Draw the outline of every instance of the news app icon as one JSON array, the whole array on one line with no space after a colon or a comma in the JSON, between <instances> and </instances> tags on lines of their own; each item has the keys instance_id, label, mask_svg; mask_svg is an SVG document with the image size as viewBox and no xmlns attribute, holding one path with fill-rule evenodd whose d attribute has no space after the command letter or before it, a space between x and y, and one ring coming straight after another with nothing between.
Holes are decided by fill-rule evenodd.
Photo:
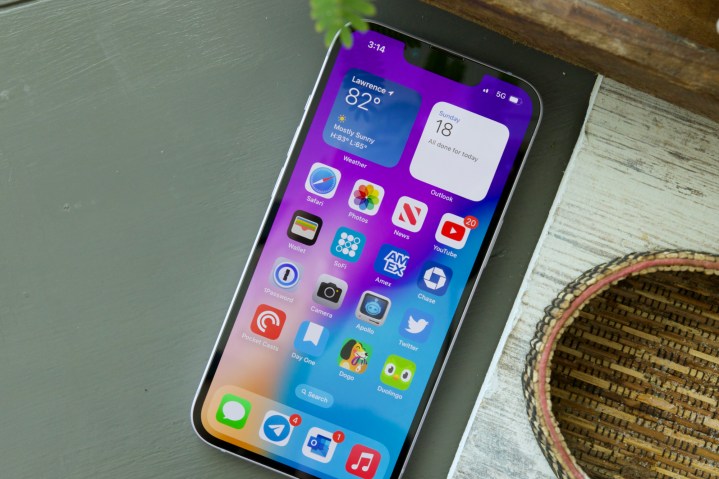
<instances>
[{"instance_id":1,"label":"news app icon","mask_svg":"<svg viewBox=\"0 0 719 479\"><path fill-rule=\"evenodd\" d=\"M251 331L261 336L271 340L276 340L280 335L286 320L286 314L281 310L265 304L261 304L257 308L251 323Z\"/></svg>"},{"instance_id":2,"label":"news app icon","mask_svg":"<svg viewBox=\"0 0 719 479\"><path fill-rule=\"evenodd\" d=\"M345 470L349 473L362 479L373 479L376 473L378 467L381 460L381 456L379 452L370 448L360 444L356 444L352 448L345 465Z\"/></svg>"},{"instance_id":3,"label":"news app icon","mask_svg":"<svg viewBox=\"0 0 719 479\"><path fill-rule=\"evenodd\" d=\"M307 457L322 463L328 463L333 457L337 444L333 439L333 434L330 432L313 426L308 432L302 447L302 453Z\"/></svg>"},{"instance_id":4,"label":"news app icon","mask_svg":"<svg viewBox=\"0 0 719 479\"><path fill-rule=\"evenodd\" d=\"M445 213L442 217L435 235L435 239L440 243L451 247L455 249L460 249L465 246L470 230L464 224L464 218L458 216L450 213Z\"/></svg>"},{"instance_id":5,"label":"news app icon","mask_svg":"<svg viewBox=\"0 0 719 479\"><path fill-rule=\"evenodd\" d=\"M320 217L304 211L299 210L294 213L287 232L289 238L309 246L314 245L316 241L322 226L322 220Z\"/></svg>"},{"instance_id":6,"label":"news app icon","mask_svg":"<svg viewBox=\"0 0 719 479\"><path fill-rule=\"evenodd\" d=\"M411 232L418 232L422 227L427 216L428 208L426 204L420 201L403 195L399 200L392 216L392 221L394 225Z\"/></svg>"}]
</instances>

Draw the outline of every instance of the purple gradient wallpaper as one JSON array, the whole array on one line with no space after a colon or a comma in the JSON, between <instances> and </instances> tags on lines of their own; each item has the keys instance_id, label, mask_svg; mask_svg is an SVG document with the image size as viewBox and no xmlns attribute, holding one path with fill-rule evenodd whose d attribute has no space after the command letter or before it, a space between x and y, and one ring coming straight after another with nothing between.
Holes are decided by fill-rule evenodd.
<instances>
[{"instance_id":1,"label":"purple gradient wallpaper","mask_svg":"<svg viewBox=\"0 0 719 479\"><path fill-rule=\"evenodd\" d=\"M229 335L202 408L202 425L214 436L317 477L376 478L391 476L430 380L473 267L518 156L534 114L532 96L519 87L486 74L476 86L462 84L406 62L403 42L374 31L354 34L354 47L340 49L317 103L307 134L294 146L299 152L288 180L278 189L280 200L254 271L246 272L247 289Z\"/></svg>"}]
</instances>

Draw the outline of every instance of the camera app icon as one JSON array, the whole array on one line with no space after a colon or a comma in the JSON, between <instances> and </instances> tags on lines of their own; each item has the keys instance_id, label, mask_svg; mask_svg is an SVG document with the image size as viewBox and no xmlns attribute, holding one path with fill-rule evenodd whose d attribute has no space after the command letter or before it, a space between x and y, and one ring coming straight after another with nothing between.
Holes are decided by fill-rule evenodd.
<instances>
[{"instance_id":1,"label":"camera app icon","mask_svg":"<svg viewBox=\"0 0 719 479\"><path fill-rule=\"evenodd\" d=\"M327 274L321 274L318 280L316 288L313 294L313 300L318 303L333 309L337 309L341 306L347 291L348 285L345 281Z\"/></svg>"}]
</instances>

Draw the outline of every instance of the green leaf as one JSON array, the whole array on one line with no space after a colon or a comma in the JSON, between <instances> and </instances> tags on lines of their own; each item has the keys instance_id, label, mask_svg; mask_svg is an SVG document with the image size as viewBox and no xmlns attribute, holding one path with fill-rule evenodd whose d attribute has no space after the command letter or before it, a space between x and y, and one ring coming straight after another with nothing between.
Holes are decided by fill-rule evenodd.
<instances>
[{"instance_id":1,"label":"green leaf","mask_svg":"<svg viewBox=\"0 0 719 479\"><path fill-rule=\"evenodd\" d=\"M364 32L368 30L369 26L362 18L376 15L376 6L369 0L309 0L311 17L315 22L315 30L319 33L324 32L324 43L329 46L335 35L339 31L340 39L345 47L351 47L353 38L350 29L345 25L350 24L353 29Z\"/></svg>"}]
</instances>

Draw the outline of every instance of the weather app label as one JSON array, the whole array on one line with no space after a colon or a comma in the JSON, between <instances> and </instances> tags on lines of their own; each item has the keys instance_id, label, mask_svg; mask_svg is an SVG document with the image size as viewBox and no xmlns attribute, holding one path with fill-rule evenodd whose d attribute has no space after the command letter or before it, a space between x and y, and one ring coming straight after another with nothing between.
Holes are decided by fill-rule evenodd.
<instances>
[{"instance_id":1,"label":"weather app label","mask_svg":"<svg viewBox=\"0 0 719 479\"><path fill-rule=\"evenodd\" d=\"M329 145L367 160L388 167L393 167L398 163L419 109L421 98L420 94L414 90L359 69L350 69L344 78L325 126L323 136L325 142Z\"/></svg>"}]
</instances>

